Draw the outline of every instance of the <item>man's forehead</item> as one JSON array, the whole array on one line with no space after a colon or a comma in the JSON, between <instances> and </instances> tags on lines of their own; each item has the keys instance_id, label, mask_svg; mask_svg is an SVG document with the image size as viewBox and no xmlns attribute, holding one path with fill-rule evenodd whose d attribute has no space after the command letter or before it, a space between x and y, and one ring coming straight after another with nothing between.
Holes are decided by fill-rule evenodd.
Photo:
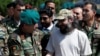
<instances>
[{"instance_id":1,"label":"man's forehead","mask_svg":"<svg viewBox=\"0 0 100 56\"><path fill-rule=\"evenodd\" d=\"M48 3L47 6L54 6L55 8L55 4L53 3Z\"/></svg>"},{"instance_id":2,"label":"man's forehead","mask_svg":"<svg viewBox=\"0 0 100 56\"><path fill-rule=\"evenodd\" d=\"M83 8L77 7L72 10L83 10L81 9Z\"/></svg>"},{"instance_id":3,"label":"man's forehead","mask_svg":"<svg viewBox=\"0 0 100 56\"><path fill-rule=\"evenodd\" d=\"M9 9L13 9L13 7L9 7L11 8L6 8Z\"/></svg>"},{"instance_id":4,"label":"man's forehead","mask_svg":"<svg viewBox=\"0 0 100 56\"><path fill-rule=\"evenodd\" d=\"M83 11L82 8L76 8L72 10L75 12L82 12Z\"/></svg>"},{"instance_id":5,"label":"man's forehead","mask_svg":"<svg viewBox=\"0 0 100 56\"><path fill-rule=\"evenodd\" d=\"M45 13L43 13L39 16L49 16Z\"/></svg>"},{"instance_id":6,"label":"man's forehead","mask_svg":"<svg viewBox=\"0 0 100 56\"><path fill-rule=\"evenodd\" d=\"M88 4L84 6L83 9L89 9L90 8L91 10L92 6L91 4Z\"/></svg>"},{"instance_id":7,"label":"man's forehead","mask_svg":"<svg viewBox=\"0 0 100 56\"><path fill-rule=\"evenodd\" d=\"M18 6L17 4L15 8L20 8L20 7L19 3Z\"/></svg>"}]
</instances>

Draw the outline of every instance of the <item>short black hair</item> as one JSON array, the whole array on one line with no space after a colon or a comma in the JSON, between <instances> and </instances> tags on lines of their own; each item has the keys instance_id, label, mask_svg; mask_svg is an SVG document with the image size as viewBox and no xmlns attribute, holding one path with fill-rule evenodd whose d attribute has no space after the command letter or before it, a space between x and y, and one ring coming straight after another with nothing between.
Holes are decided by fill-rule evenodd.
<instances>
[{"instance_id":1,"label":"short black hair","mask_svg":"<svg viewBox=\"0 0 100 56\"><path fill-rule=\"evenodd\" d=\"M46 1L45 0L45 5L47 5L49 3L54 3L54 4L56 3L50 0Z\"/></svg>"},{"instance_id":2,"label":"short black hair","mask_svg":"<svg viewBox=\"0 0 100 56\"><path fill-rule=\"evenodd\" d=\"M48 6L46 5L49 3L54 3L54 4L56 3L50 0L46 1L45 0L45 4L44 8Z\"/></svg>"},{"instance_id":3,"label":"short black hair","mask_svg":"<svg viewBox=\"0 0 100 56\"><path fill-rule=\"evenodd\" d=\"M10 2L12 3L7 4L7 8L13 7L14 3L15 2Z\"/></svg>"},{"instance_id":4,"label":"short black hair","mask_svg":"<svg viewBox=\"0 0 100 56\"><path fill-rule=\"evenodd\" d=\"M76 3L74 7L74 8L78 7L83 8L84 3Z\"/></svg>"},{"instance_id":5,"label":"short black hair","mask_svg":"<svg viewBox=\"0 0 100 56\"><path fill-rule=\"evenodd\" d=\"M21 4L17 2L13 2L12 7L15 9L17 5L23 6L25 4Z\"/></svg>"},{"instance_id":6,"label":"short black hair","mask_svg":"<svg viewBox=\"0 0 100 56\"><path fill-rule=\"evenodd\" d=\"M15 3L17 3L22 6L24 5L24 1L22 0L15 0Z\"/></svg>"},{"instance_id":7,"label":"short black hair","mask_svg":"<svg viewBox=\"0 0 100 56\"><path fill-rule=\"evenodd\" d=\"M41 14L45 14L49 16L50 17L54 16L53 15L53 13L51 9L49 8L43 8L45 9L41 9L39 12L40 16Z\"/></svg>"},{"instance_id":8,"label":"short black hair","mask_svg":"<svg viewBox=\"0 0 100 56\"><path fill-rule=\"evenodd\" d=\"M92 8L91 9L95 11L97 10L97 8L96 4L90 1L87 1L85 2L83 7L86 5L91 4L92 6Z\"/></svg>"}]
</instances>

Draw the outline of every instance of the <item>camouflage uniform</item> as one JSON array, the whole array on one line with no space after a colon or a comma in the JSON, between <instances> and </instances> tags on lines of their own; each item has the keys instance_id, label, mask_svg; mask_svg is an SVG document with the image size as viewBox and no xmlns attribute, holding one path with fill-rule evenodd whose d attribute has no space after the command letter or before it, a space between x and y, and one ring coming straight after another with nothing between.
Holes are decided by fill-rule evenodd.
<instances>
[{"instance_id":1,"label":"camouflage uniform","mask_svg":"<svg viewBox=\"0 0 100 56\"><path fill-rule=\"evenodd\" d=\"M96 24L97 24L95 20L93 24L91 27L85 26L84 27L82 30L86 33L90 41L92 50L93 51L93 55L91 56L94 56L94 54L96 50L96 46L95 43L96 45L95 41L96 37L95 36Z\"/></svg>"},{"instance_id":2,"label":"camouflage uniform","mask_svg":"<svg viewBox=\"0 0 100 56\"><path fill-rule=\"evenodd\" d=\"M5 18L2 23L4 23L2 24L6 27L8 34L13 33L13 31L15 31L19 26L17 22L16 24L16 21L12 18L14 17L10 18Z\"/></svg>"},{"instance_id":3,"label":"camouflage uniform","mask_svg":"<svg viewBox=\"0 0 100 56\"><path fill-rule=\"evenodd\" d=\"M7 44L8 36L6 28L2 25L0 23L0 52L1 54L0 55L4 56L9 55L9 50L8 52Z\"/></svg>"},{"instance_id":4,"label":"camouflage uniform","mask_svg":"<svg viewBox=\"0 0 100 56\"><path fill-rule=\"evenodd\" d=\"M16 31L12 34L10 36L8 40L8 44L10 51L10 56L41 56L41 49L42 49L40 44L41 38L42 40L43 33L39 30L35 30L32 35L32 36L29 34L25 34L25 40L22 40L20 34L22 33L20 32L22 31L18 30Z\"/></svg>"},{"instance_id":5,"label":"camouflage uniform","mask_svg":"<svg viewBox=\"0 0 100 56\"><path fill-rule=\"evenodd\" d=\"M97 26L99 26L97 30L94 30L94 32L95 36L94 34L95 39L94 42L96 47L96 51L95 56L99 56L100 54L100 48L99 50L100 46L100 22L99 25Z\"/></svg>"}]
</instances>

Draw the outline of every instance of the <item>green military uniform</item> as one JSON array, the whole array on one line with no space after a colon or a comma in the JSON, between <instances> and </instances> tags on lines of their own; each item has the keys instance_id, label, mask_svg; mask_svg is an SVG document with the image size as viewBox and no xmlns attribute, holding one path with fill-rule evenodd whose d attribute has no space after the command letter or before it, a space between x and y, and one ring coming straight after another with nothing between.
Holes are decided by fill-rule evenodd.
<instances>
[{"instance_id":1,"label":"green military uniform","mask_svg":"<svg viewBox=\"0 0 100 56\"><path fill-rule=\"evenodd\" d=\"M25 10L20 14L21 24L17 30L15 31L13 31L15 32L11 34L8 40L8 44L9 48L10 56L41 56L41 50L42 50L41 46L40 42L41 44L41 40L43 36L43 35L42 31L41 31L37 29L36 29L32 30L34 28L34 26L33 28L34 24L38 23L38 22L40 18L38 13L36 12L38 11L32 10ZM29 29L31 26L31 30L33 31L33 33L28 33L31 31L28 32L24 31L26 30L25 26L26 28L27 26L27 30L28 30L28 26L30 26ZM25 29L23 30L22 30L24 27Z\"/></svg>"},{"instance_id":2,"label":"green military uniform","mask_svg":"<svg viewBox=\"0 0 100 56\"><path fill-rule=\"evenodd\" d=\"M1 55L5 55L3 56L9 55L9 52L7 46L7 42L8 36L6 28L1 24L0 25L0 51Z\"/></svg>"},{"instance_id":3,"label":"green military uniform","mask_svg":"<svg viewBox=\"0 0 100 56\"><path fill-rule=\"evenodd\" d=\"M12 34L11 34L9 39L8 42L9 47L10 51L10 55L14 55L17 56L17 55L21 56L25 56L25 54L28 54L28 56L41 56L41 48L42 50L40 43L43 36L42 37L43 33L39 30L37 30L33 32L32 37L31 34L25 34L26 38L25 36L26 39L25 40L21 40L21 36L19 35L21 35L21 31L19 29L17 30Z\"/></svg>"},{"instance_id":4,"label":"green military uniform","mask_svg":"<svg viewBox=\"0 0 100 56\"><path fill-rule=\"evenodd\" d=\"M94 33L94 26L91 27L85 26L83 31L86 33L90 41L92 40Z\"/></svg>"},{"instance_id":5,"label":"green military uniform","mask_svg":"<svg viewBox=\"0 0 100 56\"><path fill-rule=\"evenodd\" d=\"M97 46L95 42L97 32L96 34L96 31L99 32L98 30L100 29L96 29L96 24L99 24L95 22L97 21L94 21L94 23L91 27L85 26L84 27L82 30L86 33L90 41L92 50L93 51L93 55L91 56L95 56L94 55L96 52L96 46Z\"/></svg>"},{"instance_id":6,"label":"green military uniform","mask_svg":"<svg viewBox=\"0 0 100 56\"><path fill-rule=\"evenodd\" d=\"M20 23L20 22L17 23L14 19L13 17L9 18L5 18L3 21L5 22L2 22L3 24L7 29L8 34L13 33L13 31L14 31L19 27Z\"/></svg>"},{"instance_id":7,"label":"green military uniform","mask_svg":"<svg viewBox=\"0 0 100 56\"><path fill-rule=\"evenodd\" d=\"M96 44L96 51L95 56L100 56L100 9L98 9L96 13L96 18L98 25L97 24L98 28L95 30L94 31L95 41L94 41Z\"/></svg>"},{"instance_id":8,"label":"green military uniform","mask_svg":"<svg viewBox=\"0 0 100 56\"><path fill-rule=\"evenodd\" d=\"M94 41L96 50L95 51L95 56L99 55L98 56L100 55L100 48L99 50L100 46L100 24L99 22L99 26L97 30L94 30L94 34L95 40Z\"/></svg>"},{"instance_id":9,"label":"green military uniform","mask_svg":"<svg viewBox=\"0 0 100 56\"><path fill-rule=\"evenodd\" d=\"M94 55L95 51L94 42L94 31L96 28L96 21L94 21L93 25L90 27L88 27L85 23L85 25L82 30L83 31L86 33L90 41L92 50Z\"/></svg>"}]
</instances>

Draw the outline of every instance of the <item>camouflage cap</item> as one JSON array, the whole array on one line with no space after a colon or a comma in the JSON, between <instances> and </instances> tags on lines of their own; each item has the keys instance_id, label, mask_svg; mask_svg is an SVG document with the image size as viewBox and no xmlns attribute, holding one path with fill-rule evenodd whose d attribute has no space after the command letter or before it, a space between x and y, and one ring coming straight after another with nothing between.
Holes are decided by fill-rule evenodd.
<instances>
[{"instance_id":1,"label":"camouflage cap","mask_svg":"<svg viewBox=\"0 0 100 56\"><path fill-rule=\"evenodd\" d=\"M66 18L67 17L73 17L73 12L71 10L63 9L61 10L60 10L56 19L61 20Z\"/></svg>"},{"instance_id":2,"label":"camouflage cap","mask_svg":"<svg viewBox=\"0 0 100 56\"><path fill-rule=\"evenodd\" d=\"M25 11L21 12L20 17L22 23L23 21L23 23L31 25L35 23L39 23L38 22L40 18L39 13L37 11L33 10L26 9L28 10L23 10Z\"/></svg>"}]
</instances>

